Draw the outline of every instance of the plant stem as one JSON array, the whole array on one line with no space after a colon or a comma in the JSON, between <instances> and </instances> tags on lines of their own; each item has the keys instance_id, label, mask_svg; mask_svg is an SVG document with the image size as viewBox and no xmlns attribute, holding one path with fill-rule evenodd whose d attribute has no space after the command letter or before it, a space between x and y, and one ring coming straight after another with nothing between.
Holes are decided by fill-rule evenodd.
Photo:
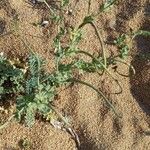
<instances>
[{"instance_id":1,"label":"plant stem","mask_svg":"<svg viewBox=\"0 0 150 150\"><path fill-rule=\"evenodd\" d=\"M0 130L4 128L9 124L12 119L14 119L15 115L14 115L10 116L10 118L6 121L8 122L6 122L2 125L0 126Z\"/></svg>"},{"instance_id":2,"label":"plant stem","mask_svg":"<svg viewBox=\"0 0 150 150\"><path fill-rule=\"evenodd\" d=\"M113 94L121 94L122 92L123 91L121 86L118 80L116 79L115 78L112 73L107 69L109 68L106 68L104 64L99 61L98 61L102 66L104 69L112 78L118 85L120 89L120 91L116 93ZM94 57L94 56L87 52L83 51L78 51L78 53L81 53L87 55L93 59L93 60L97 60L98 59ZM97 69L98 74L99 72L99 70Z\"/></svg>"},{"instance_id":3,"label":"plant stem","mask_svg":"<svg viewBox=\"0 0 150 150\"><path fill-rule=\"evenodd\" d=\"M88 3L88 15L90 12L91 4L91 0L89 0Z\"/></svg>"},{"instance_id":4,"label":"plant stem","mask_svg":"<svg viewBox=\"0 0 150 150\"><path fill-rule=\"evenodd\" d=\"M79 25L79 28L81 28L87 24L90 24L94 29L99 41L101 45L102 51L102 55L105 67L107 67L107 61L105 52L105 48L104 44L103 39L96 26L93 22L87 22L89 23L84 24L86 23L81 23L83 24ZM100 56L101 50L100 52L99 50L99 58Z\"/></svg>"},{"instance_id":5,"label":"plant stem","mask_svg":"<svg viewBox=\"0 0 150 150\"><path fill-rule=\"evenodd\" d=\"M135 68L130 64L122 60L116 59L114 60L117 62L118 62L122 63L126 65L130 68L131 68L132 71L135 76L136 73Z\"/></svg>"},{"instance_id":6,"label":"plant stem","mask_svg":"<svg viewBox=\"0 0 150 150\"><path fill-rule=\"evenodd\" d=\"M57 111L54 106L50 105L50 106L53 110L58 116L65 124L66 125L68 126L66 127L70 127L71 126L62 115L62 114Z\"/></svg>"},{"instance_id":7,"label":"plant stem","mask_svg":"<svg viewBox=\"0 0 150 150\"><path fill-rule=\"evenodd\" d=\"M87 55L93 59L96 59L94 56L89 53L85 51L79 50L81 51L77 51L77 53L81 53Z\"/></svg>"},{"instance_id":8,"label":"plant stem","mask_svg":"<svg viewBox=\"0 0 150 150\"><path fill-rule=\"evenodd\" d=\"M51 107L53 110L58 116L65 124L65 128L67 131L68 133L69 131L69 135L70 133L73 137L77 145L77 147L80 147L80 141L78 136L74 129L71 128L71 126L62 115L62 114L57 111L54 106L51 105Z\"/></svg>"},{"instance_id":9,"label":"plant stem","mask_svg":"<svg viewBox=\"0 0 150 150\"><path fill-rule=\"evenodd\" d=\"M36 58L38 63L37 70L37 80L38 88L40 83L39 78L39 73L41 64L39 59L37 55L27 43L26 41L28 40L25 41L21 36L20 38L23 43L29 50Z\"/></svg>"},{"instance_id":10,"label":"plant stem","mask_svg":"<svg viewBox=\"0 0 150 150\"><path fill-rule=\"evenodd\" d=\"M103 65L104 64L100 62L100 63L106 71L112 78L118 85L120 89L120 91L116 93L113 94L121 94L122 92L123 91L121 86L119 82L108 69L109 68L107 68Z\"/></svg>"},{"instance_id":11,"label":"plant stem","mask_svg":"<svg viewBox=\"0 0 150 150\"><path fill-rule=\"evenodd\" d=\"M33 53L35 56L37 60L38 65L37 68L37 85L39 90L40 80L39 82L40 78L39 80L40 74L40 72L39 74L41 64L38 56L34 53Z\"/></svg>"},{"instance_id":12,"label":"plant stem","mask_svg":"<svg viewBox=\"0 0 150 150\"><path fill-rule=\"evenodd\" d=\"M99 12L93 16L96 17L107 9L117 1L118 0L114 0L106 7L105 8L103 11L99 10L101 11L97 11Z\"/></svg>"},{"instance_id":13,"label":"plant stem","mask_svg":"<svg viewBox=\"0 0 150 150\"><path fill-rule=\"evenodd\" d=\"M103 58L104 62L104 66L107 67L107 61L105 52L105 48L104 44L103 39L96 26L92 21L91 24L93 27L95 31L101 45ZM100 57L100 52L99 55Z\"/></svg>"},{"instance_id":14,"label":"plant stem","mask_svg":"<svg viewBox=\"0 0 150 150\"><path fill-rule=\"evenodd\" d=\"M115 108L103 93L103 92L97 89L93 86L90 84L80 80L73 78L72 78L67 81L69 82L76 82L87 86L91 88L95 91L101 96L102 96L107 105L109 106L118 117L121 117L117 112L115 109Z\"/></svg>"},{"instance_id":15,"label":"plant stem","mask_svg":"<svg viewBox=\"0 0 150 150\"><path fill-rule=\"evenodd\" d=\"M55 14L53 10L47 2L48 1L44 0L45 5L47 6L52 14Z\"/></svg>"}]
</instances>

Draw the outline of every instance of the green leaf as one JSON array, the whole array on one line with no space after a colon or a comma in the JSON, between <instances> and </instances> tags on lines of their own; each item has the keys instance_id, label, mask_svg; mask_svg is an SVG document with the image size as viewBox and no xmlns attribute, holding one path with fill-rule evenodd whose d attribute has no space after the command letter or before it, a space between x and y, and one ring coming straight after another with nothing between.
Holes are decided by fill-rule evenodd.
<instances>
[{"instance_id":1,"label":"green leaf","mask_svg":"<svg viewBox=\"0 0 150 150\"><path fill-rule=\"evenodd\" d=\"M29 57L28 64L30 70L29 70L31 75L33 76L37 76L42 67L45 63L37 54L31 53Z\"/></svg>"},{"instance_id":2,"label":"green leaf","mask_svg":"<svg viewBox=\"0 0 150 150\"><path fill-rule=\"evenodd\" d=\"M33 125L35 122L35 116L37 108L37 107L36 103L29 103L27 109L26 110L25 121L28 127L34 126Z\"/></svg>"},{"instance_id":3,"label":"green leaf","mask_svg":"<svg viewBox=\"0 0 150 150\"><path fill-rule=\"evenodd\" d=\"M79 26L78 28L80 29L81 28L87 24L91 23L95 20L94 19L92 15L88 16L86 16L83 20L83 21Z\"/></svg>"},{"instance_id":4,"label":"green leaf","mask_svg":"<svg viewBox=\"0 0 150 150\"><path fill-rule=\"evenodd\" d=\"M133 38L135 38L135 37L140 35L143 36L147 37L150 36L150 31L140 30L133 33Z\"/></svg>"},{"instance_id":5,"label":"green leaf","mask_svg":"<svg viewBox=\"0 0 150 150\"><path fill-rule=\"evenodd\" d=\"M110 7L114 5L117 0L106 0L106 2L104 4L100 5L99 11L102 12L107 11Z\"/></svg>"},{"instance_id":6,"label":"green leaf","mask_svg":"<svg viewBox=\"0 0 150 150\"><path fill-rule=\"evenodd\" d=\"M91 16L86 16L83 21L84 24L90 23L94 21L94 18L90 15Z\"/></svg>"},{"instance_id":7,"label":"green leaf","mask_svg":"<svg viewBox=\"0 0 150 150\"><path fill-rule=\"evenodd\" d=\"M51 108L46 104L38 104L38 111L44 116L50 112Z\"/></svg>"},{"instance_id":8,"label":"green leaf","mask_svg":"<svg viewBox=\"0 0 150 150\"><path fill-rule=\"evenodd\" d=\"M61 22L63 19L63 17L59 15L55 14L53 14L50 18L57 23Z\"/></svg>"},{"instance_id":9,"label":"green leaf","mask_svg":"<svg viewBox=\"0 0 150 150\"><path fill-rule=\"evenodd\" d=\"M61 6L64 7L69 4L69 0L61 0Z\"/></svg>"},{"instance_id":10,"label":"green leaf","mask_svg":"<svg viewBox=\"0 0 150 150\"><path fill-rule=\"evenodd\" d=\"M0 87L0 97L2 93L3 95L4 91L4 88L2 87Z\"/></svg>"},{"instance_id":11,"label":"green leaf","mask_svg":"<svg viewBox=\"0 0 150 150\"><path fill-rule=\"evenodd\" d=\"M73 29L71 33L71 37L70 40L71 38L70 46L71 48L73 44L74 47L77 46L78 43L79 45L79 41L80 42L82 38L82 34L81 29Z\"/></svg>"},{"instance_id":12,"label":"green leaf","mask_svg":"<svg viewBox=\"0 0 150 150\"><path fill-rule=\"evenodd\" d=\"M127 43L126 44L126 39L129 37L125 34L123 34L117 38L114 42L115 45L119 48L120 56L118 56L122 59L124 59L128 56L129 52L129 47Z\"/></svg>"},{"instance_id":13,"label":"green leaf","mask_svg":"<svg viewBox=\"0 0 150 150\"><path fill-rule=\"evenodd\" d=\"M61 38L65 33L65 29L62 28L61 27L59 32L53 41L54 41L55 52L55 56L58 58L63 56L64 55L63 50L61 46Z\"/></svg>"}]
</instances>

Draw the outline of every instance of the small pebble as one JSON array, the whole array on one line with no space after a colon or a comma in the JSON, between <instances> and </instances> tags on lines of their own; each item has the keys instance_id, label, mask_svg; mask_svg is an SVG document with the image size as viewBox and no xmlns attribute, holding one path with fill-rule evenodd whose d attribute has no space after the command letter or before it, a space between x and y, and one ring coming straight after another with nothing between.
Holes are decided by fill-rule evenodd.
<instances>
[{"instance_id":1,"label":"small pebble","mask_svg":"<svg viewBox=\"0 0 150 150\"><path fill-rule=\"evenodd\" d=\"M0 52L0 56L4 56L4 52Z\"/></svg>"},{"instance_id":2,"label":"small pebble","mask_svg":"<svg viewBox=\"0 0 150 150\"><path fill-rule=\"evenodd\" d=\"M70 16L73 15L73 11L71 9L66 12L68 16L69 14Z\"/></svg>"},{"instance_id":3,"label":"small pebble","mask_svg":"<svg viewBox=\"0 0 150 150\"><path fill-rule=\"evenodd\" d=\"M46 20L42 22L41 25L42 26L44 27L49 24L49 21L46 21Z\"/></svg>"}]
</instances>

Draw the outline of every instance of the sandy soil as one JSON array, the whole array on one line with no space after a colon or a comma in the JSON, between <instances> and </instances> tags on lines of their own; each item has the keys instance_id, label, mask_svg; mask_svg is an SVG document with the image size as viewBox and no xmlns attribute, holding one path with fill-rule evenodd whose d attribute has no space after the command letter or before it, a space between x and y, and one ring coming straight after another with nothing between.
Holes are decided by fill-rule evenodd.
<instances>
[{"instance_id":1,"label":"sandy soil","mask_svg":"<svg viewBox=\"0 0 150 150\"><path fill-rule=\"evenodd\" d=\"M106 95L110 98L115 105L118 111L122 114L122 118L118 118L103 104L103 100L97 96L95 92L85 86L77 84L62 91L59 97L56 101L56 104L60 111L71 118L72 125L79 136L81 143L80 150L150 150L150 84L150 59L145 57L150 54L150 38L136 37L131 53L131 57L127 61L135 67L136 71L136 75L133 76L129 69L125 65L121 64L118 65L118 71L125 75L129 75L129 77L120 76L119 74L114 73L115 77L120 81L123 88L123 94L109 94L118 90L116 84L111 80L109 76L105 75L102 78L95 74L87 74L79 77L105 91ZM23 0L0 0L0 51L12 56L26 56L27 50L20 38L9 33L13 27L13 23L14 18L19 19L19 33L31 43L34 50L40 54L47 60L48 64L47 69L52 70L54 65L54 61L52 41L55 36L57 28L51 23L47 29L35 27L31 24L41 21L42 18L46 18L46 12L38 7L34 7ZM23 139L27 139L32 143L32 147L29 149L38 150L77 150L75 142L67 132L55 129L47 123L37 121L35 125L30 129L20 124L13 122L5 129L0 132L0 150L18 150L22 149L19 145L19 141ZM127 33L131 30L135 31L141 29L150 30L150 12L148 0L122 0L107 13L104 14L97 18L96 22L95 22L99 29L104 29L102 33L105 42L111 41L121 33ZM66 16L66 20L67 24L76 26L80 24L87 13L88 5L87 1L81 1L72 0L68 8L73 10L73 16ZM97 51L101 48L93 29L87 25L84 29L84 41L83 39L79 47L92 53ZM94 0L91 5L91 12L95 12L98 8L98 4L102 3L102 0ZM107 55L109 55L111 51L115 53L117 49L112 45L107 43ZM114 72L114 70L110 68L110 71Z\"/></svg>"}]
</instances>

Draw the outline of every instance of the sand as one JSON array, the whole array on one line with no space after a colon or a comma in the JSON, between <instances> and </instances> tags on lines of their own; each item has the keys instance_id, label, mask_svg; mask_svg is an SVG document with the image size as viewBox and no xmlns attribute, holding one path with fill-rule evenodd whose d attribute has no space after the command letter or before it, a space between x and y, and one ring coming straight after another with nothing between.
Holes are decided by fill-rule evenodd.
<instances>
[{"instance_id":1,"label":"sand","mask_svg":"<svg viewBox=\"0 0 150 150\"><path fill-rule=\"evenodd\" d=\"M97 93L85 86L78 84L61 91L58 98L56 99L55 104L60 112L70 118L71 124L77 133L81 143L80 150L150 150L150 64L150 60L144 56L150 55L150 38L137 37L133 43L133 47L131 50L131 55L128 59L127 62L132 64L136 70L135 76L126 65L118 64L118 72L125 75L129 75L129 77L121 76L111 68L109 69L120 82L123 88L123 92L120 94L109 94L119 90L116 84L106 73L101 77L96 74L92 74L80 75L80 79L84 80L94 85L98 88L104 91L107 96L111 99L117 110L122 116L121 118L116 117L112 111L105 106L101 97L98 97ZM18 31L23 37L29 41L34 51L40 54L48 63L47 68L50 72L54 66L53 43L52 43L57 31L57 27L52 23L46 28L41 28L33 26L32 24L41 21L42 18L47 18L46 11L38 6L33 6L27 3L23 0L0 0L0 52L4 52L12 57L24 57L28 51L19 37L17 37L11 33L13 26L13 21L15 17L19 20L19 27ZM37 150L76 150L77 148L76 144L68 132L56 129L47 122L37 120L35 124L32 128L28 128L14 121L6 128L0 131L0 150L21 150L20 141L26 139L33 145L28 149ZM110 11L98 17L95 22L99 29L103 29L102 33L104 41L109 44L107 44L107 55L110 55L110 52L116 53L117 51L113 45L108 43L110 41L122 33L127 33L132 30L135 31L139 29L150 30L150 13L148 1L144 0L122 0L115 5ZM66 21L68 25L76 26L80 24L87 13L88 5L87 1L81 1L71 0L69 7L73 11L71 16L66 14ZM101 47L92 27L88 25L84 28L84 38L80 44L80 48L92 53L98 52ZM99 4L103 2L99 0L92 1L90 12L96 12ZM2 113L0 116L3 117Z\"/></svg>"}]
</instances>

